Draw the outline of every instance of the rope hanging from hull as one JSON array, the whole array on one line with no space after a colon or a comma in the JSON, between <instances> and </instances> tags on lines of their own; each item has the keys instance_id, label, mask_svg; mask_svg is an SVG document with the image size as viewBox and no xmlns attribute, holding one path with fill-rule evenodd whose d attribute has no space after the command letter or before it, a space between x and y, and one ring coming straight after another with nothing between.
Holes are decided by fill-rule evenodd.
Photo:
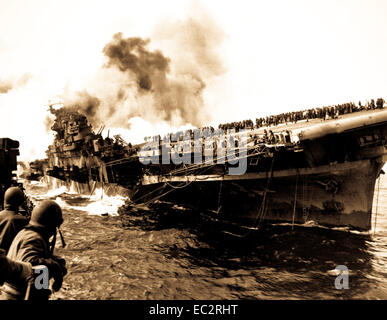
<instances>
[{"instance_id":1,"label":"rope hanging from hull","mask_svg":"<svg viewBox=\"0 0 387 320\"><path fill-rule=\"evenodd\" d=\"M376 233L377 218L378 210L379 195L380 191L380 173L378 177L377 189L377 193L376 206L375 212L374 229L374 236Z\"/></svg>"},{"instance_id":2,"label":"rope hanging from hull","mask_svg":"<svg viewBox=\"0 0 387 320\"><path fill-rule=\"evenodd\" d=\"M234 236L242 238L246 237L250 234L252 230L259 230L261 227L267 211L267 194L269 189L269 185L273 176L274 163L274 159L275 157L273 156L270 170L270 174L268 175L267 180L266 187L263 196L259 211L255 218L255 220L251 227L249 227L247 232L244 234L239 235L228 231L222 231L225 233Z\"/></svg>"},{"instance_id":3,"label":"rope hanging from hull","mask_svg":"<svg viewBox=\"0 0 387 320\"><path fill-rule=\"evenodd\" d=\"M299 178L299 174L297 174L296 179L295 191L294 200L293 212L292 221L292 230L293 232L295 217L296 212L297 196L298 182Z\"/></svg>"}]
</instances>

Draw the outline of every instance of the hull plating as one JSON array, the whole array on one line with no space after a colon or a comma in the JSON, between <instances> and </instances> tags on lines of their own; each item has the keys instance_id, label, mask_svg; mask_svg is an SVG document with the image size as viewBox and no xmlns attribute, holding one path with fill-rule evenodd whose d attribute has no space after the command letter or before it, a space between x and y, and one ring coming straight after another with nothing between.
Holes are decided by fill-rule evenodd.
<instances>
[{"instance_id":1,"label":"hull plating","mask_svg":"<svg viewBox=\"0 0 387 320\"><path fill-rule=\"evenodd\" d=\"M229 180L222 178L208 176L206 180L196 181L190 181L184 176L185 182L170 178L167 186L148 197L150 191L160 189L161 183L145 185L143 191L136 194L134 200L146 201L160 194L165 193L164 199L182 203L189 204L193 207L214 210L220 219L243 223L254 227L265 221L276 222L305 223L309 221L313 221L321 225L347 227L362 230L369 230L371 226L372 205L374 192L375 182L384 163L373 160L362 160L352 162L306 169L274 171L272 175L266 174L260 178L251 174L239 177L233 177ZM148 176L148 181L153 179Z\"/></svg>"}]
</instances>

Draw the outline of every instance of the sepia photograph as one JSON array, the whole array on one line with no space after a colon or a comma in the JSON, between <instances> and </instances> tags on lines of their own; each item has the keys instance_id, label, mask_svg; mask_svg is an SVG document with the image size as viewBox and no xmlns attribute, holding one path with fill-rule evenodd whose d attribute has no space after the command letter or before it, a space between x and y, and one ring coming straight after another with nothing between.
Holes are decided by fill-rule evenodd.
<instances>
[{"instance_id":1,"label":"sepia photograph","mask_svg":"<svg viewBox=\"0 0 387 320\"><path fill-rule=\"evenodd\" d=\"M202 0L77 0L0 0L0 300L62 301L117 300L135 303L140 318L180 319L206 317L245 319L247 302L268 301L312 301L387 300L387 180L384 166L387 159L387 2L383 0L242 0L238 1Z\"/></svg>"}]
</instances>

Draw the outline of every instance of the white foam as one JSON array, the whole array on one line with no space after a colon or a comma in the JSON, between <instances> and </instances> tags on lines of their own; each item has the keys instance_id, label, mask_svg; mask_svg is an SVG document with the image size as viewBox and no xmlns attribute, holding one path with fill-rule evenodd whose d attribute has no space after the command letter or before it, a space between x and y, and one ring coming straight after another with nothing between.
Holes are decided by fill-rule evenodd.
<instances>
[{"instance_id":1,"label":"white foam","mask_svg":"<svg viewBox=\"0 0 387 320\"><path fill-rule=\"evenodd\" d=\"M118 214L117 212L119 207L125 203L125 198L119 195L113 196L108 196L103 193L102 189L97 189L95 193L90 197L83 195L81 195L84 199L90 203L85 206L78 206L70 205L59 196L54 200L62 207L71 210L76 210L86 212L90 215L106 215L117 216Z\"/></svg>"},{"instance_id":2,"label":"white foam","mask_svg":"<svg viewBox=\"0 0 387 320\"><path fill-rule=\"evenodd\" d=\"M38 200L44 200L44 199L56 197L66 192L67 190L67 188L65 186L61 186L61 187L49 190L47 193L42 194L38 195L34 195L33 197Z\"/></svg>"},{"instance_id":3,"label":"white foam","mask_svg":"<svg viewBox=\"0 0 387 320\"><path fill-rule=\"evenodd\" d=\"M109 196L111 197L104 196L104 198L91 203L86 206L85 208L89 215L100 215L107 214L113 216L117 216L118 214L117 212L119 207L121 207L125 202L125 198L124 198L120 196Z\"/></svg>"},{"instance_id":4,"label":"white foam","mask_svg":"<svg viewBox=\"0 0 387 320\"><path fill-rule=\"evenodd\" d=\"M60 205L62 209L83 211L90 215L105 215L118 216L117 209L125 203L125 197L117 195L113 196L107 196L104 192L102 188L96 188L92 195L81 194L77 192L75 183L71 184L70 191L65 185L58 186L54 178L54 188L45 193L33 196L37 200L42 200L55 197L55 201ZM85 200L85 205L82 206L70 204L72 197L80 198ZM70 199L69 203L64 199ZM39 182L35 183L39 185Z\"/></svg>"},{"instance_id":5,"label":"white foam","mask_svg":"<svg viewBox=\"0 0 387 320\"><path fill-rule=\"evenodd\" d=\"M49 191L44 195L42 196L49 197L53 197L58 196L62 194L67 192L67 188L65 186L61 186L61 187L54 189L53 189Z\"/></svg>"},{"instance_id":6,"label":"white foam","mask_svg":"<svg viewBox=\"0 0 387 320\"><path fill-rule=\"evenodd\" d=\"M32 181L27 182L31 185L35 185L33 186L38 185L43 185L41 181L32 180Z\"/></svg>"}]
</instances>

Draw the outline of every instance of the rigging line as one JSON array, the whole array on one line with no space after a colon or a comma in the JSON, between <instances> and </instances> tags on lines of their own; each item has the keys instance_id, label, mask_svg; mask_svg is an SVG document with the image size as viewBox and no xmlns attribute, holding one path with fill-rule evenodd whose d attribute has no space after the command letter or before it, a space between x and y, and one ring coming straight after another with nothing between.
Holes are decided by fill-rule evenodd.
<instances>
[{"instance_id":1,"label":"rigging line","mask_svg":"<svg viewBox=\"0 0 387 320\"><path fill-rule=\"evenodd\" d=\"M299 178L299 174L297 171L296 182L295 189L294 204L293 209L292 226L292 230L293 232L294 224L295 217L296 211L297 195L298 182Z\"/></svg>"},{"instance_id":2,"label":"rigging line","mask_svg":"<svg viewBox=\"0 0 387 320\"><path fill-rule=\"evenodd\" d=\"M196 176L195 181L207 181L209 179L213 179L222 178L224 177L224 173L223 175L219 174L217 175L208 175L203 178L198 178L200 177ZM225 179L220 180L222 181Z\"/></svg>"},{"instance_id":3,"label":"rigging line","mask_svg":"<svg viewBox=\"0 0 387 320\"><path fill-rule=\"evenodd\" d=\"M153 198L149 200L148 201L143 203L143 205L147 205L154 202L155 201L171 192L175 190L174 189L170 189L170 190Z\"/></svg>"},{"instance_id":4,"label":"rigging line","mask_svg":"<svg viewBox=\"0 0 387 320\"><path fill-rule=\"evenodd\" d=\"M306 213L305 204L305 176L302 180L302 214L304 221L305 223L306 221L306 215L305 211Z\"/></svg>"},{"instance_id":5,"label":"rigging line","mask_svg":"<svg viewBox=\"0 0 387 320\"><path fill-rule=\"evenodd\" d=\"M188 167L184 168L179 168L166 174L164 174L165 176L168 175L176 174L182 172L187 173L193 170L196 170L196 168L210 167L214 167L217 165L219 165L219 163L215 163L205 162L204 163L194 164ZM251 157L253 156L262 154L262 151L261 153L256 153L247 155L244 157L240 157L233 160L238 160ZM219 159L217 160L223 160L223 158Z\"/></svg>"},{"instance_id":6,"label":"rigging line","mask_svg":"<svg viewBox=\"0 0 387 320\"><path fill-rule=\"evenodd\" d=\"M267 211L267 204L266 206L267 198L267 194L270 182L271 182L273 175L274 168L274 164L275 156L273 156L270 171L270 175L268 178L264 195L264 197L263 201L261 205L262 211L262 215L261 215L259 223L257 227L260 228L261 226Z\"/></svg>"},{"instance_id":7,"label":"rigging line","mask_svg":"<svg viewBox=\"0 0 387 320\"><path fill-rule=\"evenodd\" d=\"M310 211L309 207L306 207L305 209L305 201L309 206L309 201L310 195L308 191L308 176L304 176L303 180L305 183L304 182L304 186L306 190L306 192L304 189L303 202L303 206L306 213L305 214L305 222L307 222L309 218ZM305 197L305 193L306 193L306 197ZM306 198L306 201L305 199Z\"/></svg>"},{"instance_id":8,"label":"rigging line","mask_svg":"<svg viewBox=\"0 0 387 320\"><path fill-rule=\"evenodd\" d=\"M144 197L148 196L153 193L164 188L165 188L165 184L162 184L161 186L147 193L139 198L135 200L135 203L139 201L139 200L144 198Z\"/></svg>"},{"instance_id":9,"label":"rigging line","mask_svg":"<svg viewBox=\"0 0 387 320\"><path fill-rule=\"evenodd\" d=\"M164 196L177 189L181 189L180 188L172 187L173 188L169 190L164 193L159 195L152 199L144 203L146 205L157 200L158 199ZM196 180L194 180L190 182L184 186L182 187L186 187L190 184ZM207 168L206 168L200 173L202 173L207 170L209 169ZM164 188L167 184L166 181L163 185Z\"/></svg>"},{"instance_id":10,"label":"rigging line","mask_svg":"<svg viewBox=\"0 0 387 320\"><path fill-rule=\"evenodd\" d=\"M258 230L261 228L262 222L267 211L266 201L267 199L267 194L269 186L269 184L273 176L274 160L275 157L273 155L270 171L270 175L268 175L267 179L266 186L262 201L258 212L252 225L245 234L235 234L231 232L225 231L224 232L228 234L242 238L243 238L249 235L252 231L253 230Z\"/></svg>"},{"instance_id":11,"label":"rigging line","mask_svg":"<svg viewBox=\"0 0 387 320\"><path fill-rule=\"evenodd\" d=\"M181 172L188 172L194 170L196 170L196 168L201 168L207 166L213 166L217 165L215 163L207 162L205 160L204 164L203 162L196 164L194 164L190 166L182 168L175 169L175 170L170 172L170 173L164 175L168 175L175 174Z\"/></svg>"},{"instance_id":12,"label":"rigging line","mask_svg":"<svg viewBox=\"0 0 387 320\"><path fill-rule=\"evenodd\" d=\"M144 203L144 205L148 205L148 204L153 202L170 193L173 191L175 191L175 189L171 189L169 190L164 193L159 195L148 201Z\"/></svg>"},{"instance_id":13,"label":"rigging line","mask_svg":"<svg viewBox=\"0 0 387 320\"><path fill-rule=\"evenodd\" d=\"M212 163L213 159L214 158L206 160L205 161L197 164L194 164L190 166L183 168L179 168L174 170L169 173L170 174L187 171L190 170L195 169L193 168L198 167L206 165L215 165L219 163ZM263 146L262 151L256 152L257 153L248 154L247 155L248 151L254 150L258 147L254 146L250 146L252 147L244 148L243 147L242 152L246 152L246 156L235 157L237 158L233 160L239 160L243 158L248 158L257 155L263 154L266 149L269 149L265 146ZM221 161L226 160L226 158L230 155L226 155L222 157L217 159L217 161ZM228 153L232 151L241 150L237 148L234 149L230 149Z\"/></svg>"},{"instance_id":14,"label":"rigging line","mask_svg":"<svg viewBox=\"0 0 387 320\"><path fill-rule=\"evenodd\" d=\"M191 181L190 183L183 185L185 186L180 186L176 187L171 185L167 182L164 183L163 187L167 186L167 185L171 187L172 188L164 193L160 194L144 203L146 205L157 200L166 195L177 189L181 189L186 187L194 181Z\"/></svg>"},{"instance_id":15,"label":"rigging line","mask_svg":"<svg viewBox=\"0 0 387 320\"><path fill-rule=\"evenodd\" d=\"M208 163L208 164L201 162L202 163L195 164L189 165L191 166L186 166L182 168L178 168L169 172L163 175L169 175L180 172L186 172L191 170L195 170L197 168L203 167L205 165L213 165L213 163Z\"/></svg>"},{"instance_id":16,"label":"rigging line","mask_svg":"<svg viewBox=\"0 0 387 320\"><path fill-rule=\"evenodd\" d=\"M219 214L221 208L220 204L222 192L223 180L221 180L220 185L218 197L218 201L217 214Z\"/></svg>"},{"instance_id":17,"label":"rigging line","mask_svg":"<svg viewBox=\"0 0 387 320\"><path fill-rule=\"evenodd\" d=\"M217 163L208 162L213 160L214 159L209 159L211 160L208 160L203 163L203 162L196 164L183 168L179 168L164 175L170 175L175 174L181 172L187 173L187 172L205 167L213 167L219 164ZM222 159L223 158L219 159L222 160ZM237 160L239 160L238 158Z\"/></svg>"},{"instance_id":18,"label":"rigging line","mask_svg":"<svg viewBox=\"0 0 387 320\"><path fill-rule=\"evenodd\" d=\"M174 186L167 181L165 181L165 184L171 187L172 188L177 189L181 189L186 187L191 184L191 183L195 181L196 180L190 180L192 181L183 182L183 185L179 186Z\"/></svg>"},{"instance_id":19,"label":"rigging line","mask_svg":"<svg viewBox=\"0 0 387 320\"><path fill-rule=\"evenodd\" d=\"M212 167L210 166L206 167L200 167L196 169L190 170L186 170L185 175L187 176L188 171L192 171L193 173L191 174L194 176L196 176L203 173ZM187 181L185 182L189 183L188 182L190 183L194 181L206 180L209 178L202 179L197 177L193 179L195 180ZM172 177L172 175L170 174L165 178L167 179ZM199 172L200 169L203 169L202 172ZM197 173L193 172L195 170L197 170ZM219 177L222 175L218 175ZM166 180L165 182L167 182Z\"/></svg>"},{"instance_id":20,"label":"rigging line","mask_svg":"<svg viewBox=\"0 0 387 320\"><path fill-rule=\"evenodd\" d=\"M379 173L378 182L377 198L376 205L375 217L374 224L374 237L376 233L377 218L378 210L378 205L380 189L380 175Z\"/></svg>"},{"instance_id":21,"label":"rigging line","mask_svg":"<svg viewBox=\"0 0 387 320\"><path fill-rule=\"evenodd\" d=\"M181 172L183 173L187 173L191 171L205 167L208 167L215 166L215 164L196 164L186 168L181 168L175 169L175 170L168 173L164 174L164 176L171 176L172 174L176 174Z\"/></svg>"}]
</instances>

